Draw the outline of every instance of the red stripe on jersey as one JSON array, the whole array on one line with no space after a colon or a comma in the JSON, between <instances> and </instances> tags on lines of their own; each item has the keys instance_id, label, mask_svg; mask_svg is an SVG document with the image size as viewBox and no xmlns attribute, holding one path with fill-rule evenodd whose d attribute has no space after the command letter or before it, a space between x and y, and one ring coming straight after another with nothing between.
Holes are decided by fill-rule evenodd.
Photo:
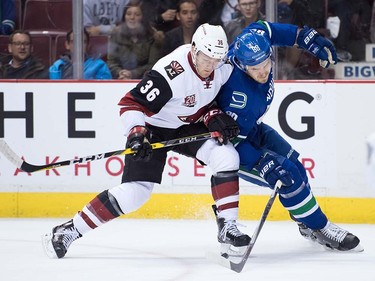
<instances>
[{"instance_id":1,"label":"red stripe on jersey","mask_svg":"<svg viewBox=\"0 0 375 281\"><path fill-rule=\"evenodd\" d=\"M125 112L131 110L135 110L140 111L147 115L147 116L151 116L155 114L149 110L144 106L136 102L130 92L129 92L123 97L122 97L118 104L120 107L121 105L120 111L120 115L121 115Z\"/></svg>"}]
</instances>

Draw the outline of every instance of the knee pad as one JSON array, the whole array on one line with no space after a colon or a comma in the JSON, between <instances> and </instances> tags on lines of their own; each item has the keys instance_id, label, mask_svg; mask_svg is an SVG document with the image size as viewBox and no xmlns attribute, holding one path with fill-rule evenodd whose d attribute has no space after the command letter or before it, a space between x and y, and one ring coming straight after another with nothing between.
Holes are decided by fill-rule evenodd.
<instances>
[{"instance_id":1,"label":"knee pad","mask_svg":"<svg viewBox=\"0 0 375 281\"><path fill-rule=\"evenodd\" d=\"M132 212L140 208L144 203L148 201L151 195L153 188L154 184L150 182L127 182L119 185L110 189L109 193L113 195L116 199L121 209L124 214Z\"/></svg>"}]
</instances>

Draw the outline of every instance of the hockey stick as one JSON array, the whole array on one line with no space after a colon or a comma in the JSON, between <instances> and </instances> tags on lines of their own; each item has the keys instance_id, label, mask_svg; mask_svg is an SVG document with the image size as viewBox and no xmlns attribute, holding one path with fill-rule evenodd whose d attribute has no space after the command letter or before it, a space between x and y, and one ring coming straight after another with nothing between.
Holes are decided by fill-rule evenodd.
<instances>
[{"instance_id":1,"label":"hockey stick","mask_svg":"<svg viewBox=\"0 0 375 281\"><path fill-rule=\"evenodd\" d=\"M117 155L125 155L135 153L131 148L96 154L69 160L62 161L44 165L35 165L28 163L19 157L9 146L3 139L0 139L0 152L11 162L21 170L30 173L39 171L52 169L75 164L88 162L102 159ZM152 149L157 149L174 146L199 141L210 139L213 135L209 133L194 135L160 142L152 143Z\"/></svg>"},{"instance_id":2,"label":"hockey stick","mask_svg":"<svg viewBox=\"0 0 375 281\"><path fill-rule=\"evenodd\" d=\"M281 187L283 183L279 180L275 183L275 187L272 192L264 210L260 220L251 238L251 241L244 254L239 262L230 261L230 260L220 256L220 260L219 263L224 266L238 273L240 273L244 267L253 248L255 244L259 234L265 222L274 202L278 191Z\"/></svg>"}]
</instances>

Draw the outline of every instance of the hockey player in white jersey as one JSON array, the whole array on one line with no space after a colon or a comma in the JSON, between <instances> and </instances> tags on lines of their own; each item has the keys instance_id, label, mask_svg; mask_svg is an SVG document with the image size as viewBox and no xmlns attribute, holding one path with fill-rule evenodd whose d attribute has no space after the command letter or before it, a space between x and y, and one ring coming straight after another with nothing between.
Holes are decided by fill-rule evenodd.
<instances>
[{"instance_id":1,"label":"hockey player in white jersey","mask_svg":"<svg viewBox=\"0 0 375 281\"><path fill-rule=\"evenodd\" d=\"M63 258L71 243L89 231L121 215L130 213L138 209L149 199L155 182L160 184L168 150L195 158L210 167L213 174L211 178L211 191L217 207L218 239L226 250L228 245L244 249L250 242L250 237L238 230L236 223L238 216L239 194L239 181L237 172L239 168L239 155L229 141L238 135L239 130L235 121L212 104L221 86L228 80L233 68L226 58L228 47L226 35L221 26L202 24L194 33L191 44L184 45L159 60L136 87L127 93L119 102L121 119L124 125L124 133L127 137L126 147L135 150L135 155L125 155L125 165L121 184L99 194L69 221L53 228L51 233L44 235L43 240L46 252L51 257ZM150 143L191 136L209 132L215 134L215 138L203 141L189 143L169 148L152 150Z\"/></svg>"}]
</instances>

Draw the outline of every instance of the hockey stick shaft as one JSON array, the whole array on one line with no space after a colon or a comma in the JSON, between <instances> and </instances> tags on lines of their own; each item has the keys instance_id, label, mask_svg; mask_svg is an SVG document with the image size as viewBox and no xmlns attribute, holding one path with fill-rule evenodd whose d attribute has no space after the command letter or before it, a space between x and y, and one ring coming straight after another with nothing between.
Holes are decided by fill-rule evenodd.
<instances>
[{"instance_id":1,"label":"hockey stick shaft","mask_svg":"<svg viewBox=\"0 0 375 281\"><path fill-rule=\"evenodd\" d=\"M52 163L44 165L35 165L28 163L19 157L9 146L3 139L0 139L0 150L4 156L21 170L30 173L39 171L46 170L77 164L89 162L96 160L99 160L113 156L120 155L125 155L134 153L134 151L130 148L108 152L101 153L73 159ZM206 133L204 134L194 135L160 142L152 143L152 149L157 149L175 146L193 142L206 140L212 137L210 133Z\"/></svg>"},{"instance_id":2,"label":"hockey stick shaft","mask_svg":"<svg viewBox=\"0 0 375 281\"><path fill-rule=\"evenodd\" d=\"M274 188L263 212L260 220L255 230L251 239L251 241L243 257L239 263L235 263L231 261L229 261L229 268L234 271L240 273L244 267L253 248L261 231L275 200L278 190L282 187L282 183L279 179L276 183Z\"/></svg>"},{"instance_id":3,"label":"hockey stick shaft","mask_svg":"<svg viewBox=\"0 0 375 281\"><path fill-rule=\"evenodd\" d=\"M273 190L267 203L257 227L256 228L251 239L251 241L246 251L244 256L240 262L241 263L238 263L230 262L230 265L231 269L237 272L241 272L244 267L253 248L256 242L260 232L266 220L275 200L278 191L281 187L283 183L279 180L278 180Z\"/></svg>"}]
</instances>

